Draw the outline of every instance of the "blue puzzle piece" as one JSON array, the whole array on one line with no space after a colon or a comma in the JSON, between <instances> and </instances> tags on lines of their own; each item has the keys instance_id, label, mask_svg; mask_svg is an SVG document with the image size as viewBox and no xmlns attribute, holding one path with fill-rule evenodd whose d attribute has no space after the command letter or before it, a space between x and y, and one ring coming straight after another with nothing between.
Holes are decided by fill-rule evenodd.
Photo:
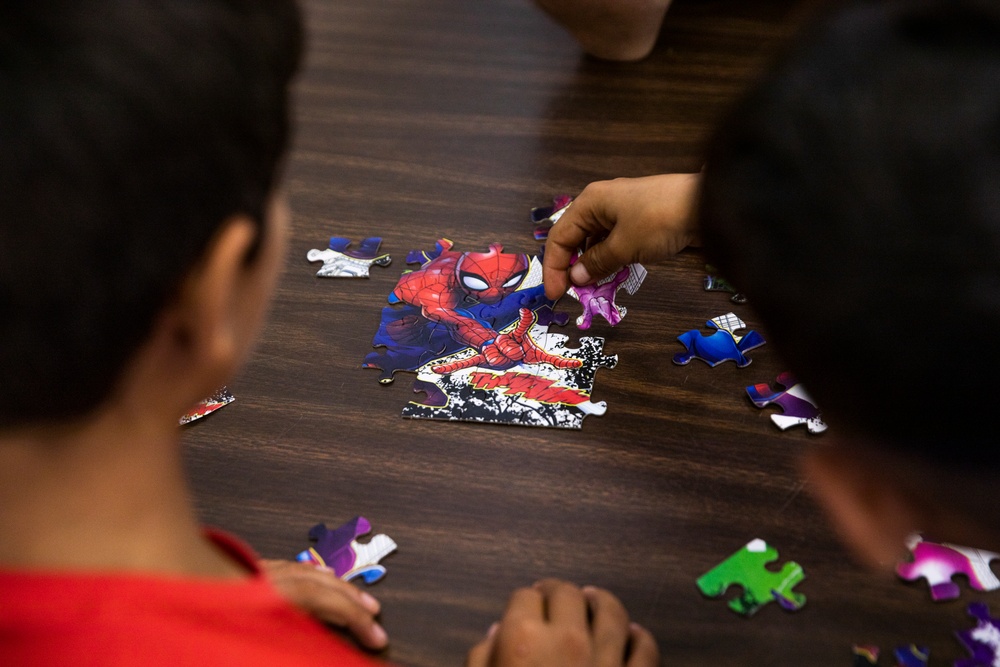
<instances>
[{"instance_id":1,"label":"blue puzzle piece","mask_svg":"<svg viewBox=\"0 0 1000 667\"><path fill-rule=\"evenodd\" d=\"M893 651L897 662L897 667L926 667L929 657L930 652L928 648L911 644L898 647Z\"/></svg>"},{"instance_id":2,"label":"blue puzzle piece","mask_svg":"<svg viewBox=\"0 0 1000 667\"><path fill-rule=\"evenodd\" d=\"M706 336L698 330L690 330L678 336L678 340L685 346L686 352L676 354L673 359L675 364L686 365L694 358L700 359L712 367L729 360L734 361L741 369L752 362L744 353L763 345L765 341L761 335L755 331L749 331L743 336L736 335L735 331L746 328L746 324L732 312L709 320L706 325L716 330L713 334Z\"/></svg>"}]
</instances>

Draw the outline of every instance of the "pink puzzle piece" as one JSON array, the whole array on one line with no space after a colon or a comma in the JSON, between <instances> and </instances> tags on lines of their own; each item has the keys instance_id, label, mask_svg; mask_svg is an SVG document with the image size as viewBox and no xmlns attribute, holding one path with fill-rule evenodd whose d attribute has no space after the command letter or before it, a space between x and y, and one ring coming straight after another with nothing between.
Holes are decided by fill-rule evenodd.
<instances>
[{"instance_id":1,"label":"pink puzzle piece","mask_svg":"<svg viewBox=\"0 0 1000 667\"><path fill-rule=\"evenodd\" d=\"M897 575L911 582L924 577L930 587L932 599L936 601L958 599L960 592L959 586L951 580L954 575L963 573L967 578L971 588L981 591L990 591L1000 588L1000 580L993 574L989 562L1000 557L997 553L949 544L941 544L925 541L917 534L912 534L906 542L913 555L913 562L902 562L897 565Z\"/></svg>"},{"instance_id":2,"label":"pink puzzle piece","mask_svg":"<svg viewBox=\"0 0 1000 667\"><path fill-rule=\"evenodd\" d=\"M631 295L635 295L648 273L642 265L635 263L621 268L615 273L591 285L570 287L566 293L580 302L584 313L575 320L578 328L585 330L590 328L594 315L600 315L612 326L618 325L628 310L624 307L615 303L618 290L623 288ZM577 262L580 252L573 258L572 263Z\"/></svg>"}]
</instances>

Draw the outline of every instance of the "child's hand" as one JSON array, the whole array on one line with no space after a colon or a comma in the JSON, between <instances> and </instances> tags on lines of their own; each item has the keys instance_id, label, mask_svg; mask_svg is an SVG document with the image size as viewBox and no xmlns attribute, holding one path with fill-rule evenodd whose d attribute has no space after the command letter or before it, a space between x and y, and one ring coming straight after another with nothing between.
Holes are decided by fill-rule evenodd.
<instances>
[{"instance_id":1,"label":"child's hand","mask_svg":"<svg viewBox=\"0 0 1000 667\"><path fill-rule=\"evenodd\" d=\"M259 561L259 565L275 587L288 601L323 622L347 629L360 644L371 649L383 649L388 643L387 634L375 619L380 610L380 605L374 597L337 577L332 570L318 568L310 564L288 561L267 559Z\"/></svg>"},{"instance_id":2,"label":"child's hand","mask_svg":"<svg viewBox=\"0 0 1000 667\"><path fill-rule=\"evenodd\" d=\"M545 292L549 299L557 299L565 293L570 284L585 285L612 274L625 265L635 262L653 262L665 259L698 240L694 211L700 179L700 174L667 174L638 178L595 182L586 187L549 231L543 259ZM570 268L570 262L577 249L582 247L587 248L580 260Z\"/></svg>"},{"instance_id":3,"label":"child's hand","mask_svg":"<svg viewBox=\"0 0 1000 667\"><path fill-rule=\"evenodd\" d=\"M514 592L509 601L503 619L492 627L487 637L470 651L465 667L653 667L659 664L659 652L654 639L646 630L635 624L630 624L628 614L617 598L607 591L589 587L581 589L569 583L550 579Z\"/></svg>"}]
</instances>

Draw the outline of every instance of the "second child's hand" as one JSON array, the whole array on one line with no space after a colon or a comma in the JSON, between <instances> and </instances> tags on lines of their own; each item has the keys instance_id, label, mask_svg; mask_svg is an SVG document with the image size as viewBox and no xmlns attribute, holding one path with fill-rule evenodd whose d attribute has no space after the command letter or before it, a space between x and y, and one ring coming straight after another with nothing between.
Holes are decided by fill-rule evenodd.
<instances>
[{"instance_id":1,"label":"second child's hand","mask_svg":"<svg viewBox=\"0 0 1000 667\"><path fill-rule=\"evenodd\" d=\"M528 588L519 589L512 594L503 617L490 631L486 638L470 650L465 667L656 667L659 663L659 652L654 639L646 630L630 622L626 610L615 596L605 590L589 587L581 588L569 583L548 578Z\"/></svg>"},{"instance_id":2,"label":"second child's hand","mask_svg":"<svg viewBox=\"0 0 1000 667\"><path fill-rule=\"evenodd\" d=\"M560 298L572 284L586 285L612 274L623 266L635 262L657 262L672 256L689 245L698 245L695 208L701 174L665 174L647 177L595 182L586 187L549 231L543 259L543 273L546 296L553 300ZM583 256L571 267L571 259L579 248L585 248Z\"/></svg>"}]
</instances>

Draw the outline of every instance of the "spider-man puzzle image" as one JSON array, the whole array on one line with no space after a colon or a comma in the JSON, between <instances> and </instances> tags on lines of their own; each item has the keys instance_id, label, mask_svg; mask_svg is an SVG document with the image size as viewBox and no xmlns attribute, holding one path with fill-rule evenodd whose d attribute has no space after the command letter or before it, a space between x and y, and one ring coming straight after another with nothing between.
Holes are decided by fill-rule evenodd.
<instances>
[{"instance_id":1,"label":"spider-man puzzle image","mask_svg":"<svg viewBox=\"0 0 1000 667\"><path fill-rule=\"evenodd\" d=\"M412 389L424 397L411 400L402 410L407 418L482 422L579 429L586 415L605 413L607 404L590 400L596 370L614 366L618 358L603 354L603 339L582 337L577 348L570 348L568 336L549 332L550 324L566 324L568 315L553 312L553 303L545 298L539 258L527 255L503 253L501 244L491 244L487 252L458 253L447 239L441 239L432 252L412 251L406 261L421 267L402 275L388 300L391 305L383 309L380 326L372 345L385 347L385 353L373 352L366 357L364 367L382 369L381 382L388 385L398 369L419 373Z\"/></svg>"},{"instance_id":2,"label":"spider-man puzzle image","mask_svg":"<svg viewBox=\"0 0 1000 667\"><path fill-rule=\"evenodd\" d=\"M531 338L530 331L532 324L543 326L553 322L552 302L545 299L537 260L523 254L503 253L501 244L491 244L486 253L453 251L450 240L438 240L434 252L410 252L407 263L421 263L420 268L402 275L389 298L389 303L403 306L383 308L381 324L372 345L387 347L384 355L374 352L366 356L364 367L384 370L380 382L389 383L396 370L416 370L431 361L472 347L475 353L461 360L433 367L435 373L447 373L474 366L504 369L523 363L549 364L559 368L580 367L581 361L548 353ZM566 323L564 314L559 323Z\"/></svg>"}]
</instances>

